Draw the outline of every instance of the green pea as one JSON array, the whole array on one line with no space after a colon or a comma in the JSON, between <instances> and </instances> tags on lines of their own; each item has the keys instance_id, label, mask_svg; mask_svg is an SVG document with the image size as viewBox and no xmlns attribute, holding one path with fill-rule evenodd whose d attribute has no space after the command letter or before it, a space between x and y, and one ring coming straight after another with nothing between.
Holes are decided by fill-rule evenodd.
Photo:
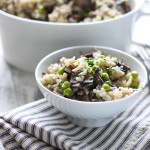
<instances>
[{"instance_id":1,"label":"green pea","mask_svg":"<svg viewBox=\"0 0 150 150\"><path fill-rule=\"evenodd\" d=\"M105 83L109 85L111 85L111 81L106 81Z\"/></svg>"},{"instance_id":2,"label":"green pea","mask_svg":"<svg viewBox=\"0 0 150 150\"><path fill-rule=\"evenodd\" d=\"M40 14L44 13L44 7L40 7L39 9L38 7L38 11Z\"/></svg>"},{"instance_id":3,"label":"green pea","mask_svg":"<svg viewBox=\"0 0 150 150\"><path fill-rule=\"evenodd\" d=\"M102 73L102 79L106 81L109 80L109 75L106 73Z\"/></svg>"},{"instance_id":4,"label":"green pea","mask_svg":"<svg viewBox=\"0 0 150 150\"><path fill-rule=\"evenodd\" d=\"M109 92L110 88L111 87L107 84L104 84L102 87L107 91L105 92Z\"/></svg>"},{"instance_id":5,"label":"green pea","mask_svg":"<svg viewBox=\"0 0 150 150\"><path fill-rule=\"evenodd\" d=\"M98 70L101 71L100 67L96 66L93 66L92 69L92 71L95 71L96 68L100 69Z\"/></svg>"},{"instance_id":6,"label":"green pea","mask_svg":"<svg viewBox=\"0 0 150 150\"><path fill-rule=\"evenodd\" d=\"M70 97L72 93L72 92L71 88L68 88L64 90L64 94L68 97Z\"/></svg>"},{"instance_id":7,"label":"green pea","mask_svg":"<svg viewBox=\"0 0 150 150\"><path fill-rule=\"evenodd\" d=\"M61 89L64 90L70 87L71 85L72 84L68 81L66 81L61 85Z\"/></svg>"},{"instance_id":8,"label":"green pea","mask_svg":"<svg viewBox=\"0 0 150 150\"><path fill-rule=\"evenodd\" d=\"M63 75L64 71L64 68L60 69L59 68L58 73L59 75Z\"/></svg>"},{"instance_id":9,"label":"green pea","mask_svg":"<svg viewBox=\"0 0 150 150\"><path fill-rule=\"evenodd\" d=\"M138 88L138 83L136 81L132 81L131 87L134 88Z\"/></svg>"},{"instance_id":10,"label":"green pea","mask_svg":"<svg viewBox=\"0 0 150 150\"><path fill-rule=\"evenodd\" d=\"M132 76L135 80L138 76L138 73L134 71L132 72L131 73Z\"/></svg>"}]
</instances>

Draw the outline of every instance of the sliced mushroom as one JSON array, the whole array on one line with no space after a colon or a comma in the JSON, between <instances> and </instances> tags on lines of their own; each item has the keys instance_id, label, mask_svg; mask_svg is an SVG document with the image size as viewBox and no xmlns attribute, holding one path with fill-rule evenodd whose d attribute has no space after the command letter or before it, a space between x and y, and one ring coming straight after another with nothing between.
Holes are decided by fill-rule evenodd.
<instances>
[{"instance_id":1,"label":"sliced mushroom","mask_svg":"<svg viewBox=\"0 0 150 150\"><path fill-rule=\"evenodd\" d=\"M93 57L93 53L89 53L85 55L84 56L88 58Z\"/></svg>"},{"instance_id":2,"label":"sliced mushroom","mask_svg":"<svg viewBox=\"0 0 150 150\"><path fill-rule=\"evenodd\" d=\"M93 73L87 73L83 82L83 85L86 86L92 86L94 83L94 77Z\"/></svg>"},{"instance_id":3,"label":"sliced mushroom","mask_svg":"<svg viewBox=\"0 0 150 150\"><path fill-rule=\"evenodd\" d=\"M124 64L121 60L119 60L116 62L116 66L120 67L121 72L122 70L126 75L128 71L131 70L130 67L129 67L125 65Z\"/></svg>"},{"instance_id":4,"label":"sliced mushroom","mask_svg":"<svg viewBox=\"0 0 150 150\"><path fill-rule=\"evenodd\" d=\"M71 84L75 84L79 83L76 79L77 76L78 78L78 74L82 73L78 71L76 72L72 72L71 75L70 82Z\"/></svg>"},{"instance_id":5,"label":"sliced mushroom","mask_svg":"<svg viewBox=\"0 0 150 150\"><path fill-rule=\"evenodd\" d=\"M75 99L82 101L90 101L90 97L86 94L85 93L83 90L81 93L81 90L78 94L78 91L75 95ZM83 91L84 93L85 94L82 93ZM79 95L80 93L81 95ZM84 95L82 95L82 94L83 94Z\"/></svg>"},{"instance_id":6,"label":"sliced mushroom","mask_svg":"<svg viewBox=\"0 0 150 150\"><path fill-rule=\"evenodd\" d=\"M124 12L125 13L129 12L131 10L129 5L124 1L119 1L118 3L117 1L117 6L121 7L121 8Z\"/></svg>"},{"instance_id":7,"label":"sliced mushroom","mask_svg":"<svg viewBox=\"0 0 150 150\"><path fill-rule=\"evenodd\" d=\"M95 10L95 2L94 2L91 0L75 0L75 4L82 9L82 10L87 12L91 10Z\"/></svg>"},{"instance_id":8,"label":"sliced mushroom","mask_svg":"<svg viewBox=\"0 0 150 150\"><path fill-rule=\"evenodd\" d=\"M81 84L82 83L74 83L76 84L72 84L71 87L74 88L82 89L83 88Z\"/></svg>"},{"instance_id":9,"label":"sliced mushroom","mask_svg":"<svg viewBox=\"0 0 150 150\"><path fill-rule=\"evenodd\" d=\"M99 68L96 68L95 70L95 74L96 80L97 80L99 85L103 85L104 82L101 77L99 73Z\"/></svg>"}]
</instances>

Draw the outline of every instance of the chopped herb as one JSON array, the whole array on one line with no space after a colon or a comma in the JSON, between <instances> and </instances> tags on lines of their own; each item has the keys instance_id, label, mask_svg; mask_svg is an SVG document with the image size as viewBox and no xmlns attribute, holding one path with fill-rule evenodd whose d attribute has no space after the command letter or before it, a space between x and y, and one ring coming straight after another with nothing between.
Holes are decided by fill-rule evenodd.
<instances>
[{"instance_id":1,"label":"chopped herb","mask_svg":"<svg viewBox=\"0 0 150 150\"><path fill-rule=\"evenodd\" d=\"M88 73L90 70L90 68L88 68L87 71Z\"/></svg>"},{"instance_id":2,"label":"chopped herb","mask_svg":"<svg viewBox=\"0 0 150 150\"><path fill-rule=\"evenodd\" d=\"M84 12L83 17L84 15L84 18L88 17L88 13Z\"/></svg>"},{"instance_id":3,"label":"chopped herb","mask_svg":"<svg viewBox=\"0 0 150 150\"><path fill-rule=\"evenodd\" d=\"M105 83L109 85L111 85L111 81L106 81Z\"/></svg>"},{"instance_id":4,"label":"chopped herb","mask_svg":"<svg viewBox=\"0 0 150 150\"><path fill-rule=\"evenodd\" d=\"M79 69L79 71L83 71L83 69Z\"/></svg>"},{"instance_id":5,"label":"chopped herb","mask_svg":"<svg viewBox=\"0 0 150 150\"><path fill-rule=\"evenodd\" d=\"M94 77L90 77L90 80L94 79L92 78Z\"/></svg>"},{"instance_id":6,"label":"chopped herb","mask_svg":"<svg viewBox=\"0 0 150 150\"><path fill-rule=\"evenodd\" d=\"M85 60L90 68L91 67L94 65L94 60L91 58L86 58Z\"/></svg>"},{"instance_id":7,"label":"chopped herb","mask_svg":"<svg viewBox=\"0 0 150 150\"><path fill-rule=\"evenodd\" d=\"M106 69L110 72L112 72L116 69L109 68Z\"/></svg>"},{"instance_id":8,"label":"chopped herb","mask_svg":"<svg viewBox=\"0 0 150 150\"><path fill-rule=\"evenodd\" d=\"M52 81L51 83L50 81L49 85L53 85Z\"/></svg>"},{"instance_id":9,"label":"chopped herb","mask_svg":"<svg viewBox=\"0 0 150 150\"><path fill-rule=\"evenodd\" d=\"M104 60L106 60L106 57L104 55L100 55L102 56L98 57Z\"/></svg>"},{"instance_id":10,"label":"chopped herb","mask_svg":"<svg viewBox=\"0 0 150 150\"><path fill-rule=\"evenodd\" d=\"M79 74L77 75L80 77L83 75Z\"/></svg>"}]
</instances>

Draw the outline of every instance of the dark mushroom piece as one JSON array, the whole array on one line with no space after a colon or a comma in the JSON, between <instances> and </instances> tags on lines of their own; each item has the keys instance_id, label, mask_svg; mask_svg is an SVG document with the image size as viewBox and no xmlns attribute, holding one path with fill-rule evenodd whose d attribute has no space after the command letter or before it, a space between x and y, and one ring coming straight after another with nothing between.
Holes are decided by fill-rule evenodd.
<instances>
[{"instance_id":1,"label":"dark mushroom piece","mask_svg":"<svg viewBox=\"0 0 150 150\"><path fill-rule=\"evenodd\" d=\"M78 78L78 74L82 73L78 71L76 72L72 72L71 75L70 82L71 84L75 84L79 83L76 79L77 76Z\"/></svg>"},{"instance_id":2,"label":"dark mushroom piece","mask_svg":"<svg viewBox=\"0 0 150 150\"><path fill-rule=\"evenodd\" d=\"M76 84L72 84L71 87L74 88L82 89L83 88L81 84L82 83L74 83Z\"/></svg>"},{"instance_id":3,"label":"dark mushroom piece","mask_svg":"<svg viewBox=\"0 0 150 150\"><path fill-rule=\"evenodd\" d=\"M74 14L71 16L74 20L78 21L78 22L83 20L83 15L81 14Z\"/></svg>"},{"instance_id":4,"label":"dark mushroom piece","mask_svg":"<svg viewBox=\"0 0 150 150\"><path fill-rule=\"evenodd\" d=\"M83 91L85 90L80 90L76 93L75 94L74 96L76 97L74 98L80 101L89 101L90 103L90 97Z\"/></svg>"},{"instance_id":5,"label":"dark mushroom piece","mask_svg":"<svg viewBox=\"0 0 150 150\"><path fill-rule=\"evenodd\" d=\"M112 84L110 86L110 91L112 91L118 88L116 85Z\"/></svg>"},{"instance_id":6,"label":"dark mushroom piece","mask_svg":"<svg viewBox=\"0 0 150 150\"><path fill-rule=\"evenodd\" d=\"M116 62L116 66L120 67L120 70L124 72L126 75L127 73L127 72L131 70L130 67L129 67L125 65L124 64L121 60L119 60Z\"/></svg>"},{"instance_id":7,"label":"dark mushroom piece","mask_svg":"<svg viewBox=\"0 0 150 150\"><path fill-rule=\"evenodd\" d=\"M99 73L99 68L96 68L95 70L95 74L96 80L97 80L99 85L103 85L104 82Z\"/></svg>"},{"instance_id":8,"label":"dark mushroom piece","mask_svg":"<svg viewBox=\"0 0 150 150\"><path fill-rule=\"evenodd\" d=\"M72 70L75 68L70 64L68 68Z\"/></svg>"},{"instance_id":9,"label":"dark mushroom piece","mask_svg":"<svg viewBox=\"0 0 150 150\"><path fill-rule=\"evenodd\" d=\"M94 78L95 80L93 73L87 73L83 82L82 81L83 86L92 86L94 82Z\"/></svg>"},{"instance_id":10,"label":"dark mushroom piece","mask_svg":"<svg viewBox=\"0 0 150 150\"><path fill-rule=\"evenodd\" d=\"M84 11L87 12L91 10L95 10L95 2L94 2L91 0L75 0L75 4Z\"/></svg>"},{"instance_id":11,"label":"dark mushroom piece","mask_svg":"<svg viewBox=\"0 0 150 150\"><path fill-rule=\"evenodd\" d=\"M90 53L83 55L88 58L89 58L93 57L93 53Z\"/></svg>"},{"instance_id":12,"label":"dark mushroom piece","mask_svg":"<svg viewBox=\"0 0 150 150\"><path fill-rule=\"evenodd\" d=\"M128 4L124 1L119 1L118 3L117 1L117 6L120 7L121 7L125 14L126 13L127 13L131 10Z\"/></svg>"}]
</instances>

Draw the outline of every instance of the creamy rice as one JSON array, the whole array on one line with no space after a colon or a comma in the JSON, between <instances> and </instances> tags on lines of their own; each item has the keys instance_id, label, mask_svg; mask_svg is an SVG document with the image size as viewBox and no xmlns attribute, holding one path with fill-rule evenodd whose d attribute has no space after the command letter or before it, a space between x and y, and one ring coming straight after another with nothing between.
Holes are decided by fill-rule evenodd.
<instances>
[{"instance_id":1,"label":"creamy rice","mask_svg":"<svg viewBox=\"0 0 150 150\"><path fill-rule=\"evenodd\" d=\"M81 22L92 22L110 19L120 16L130 11L130 8L127 2L127 0L0 0L0 9L14 15L26 18L37 20L47 21L54 22L72 23Z\"/></svg>"},{"instance_id":2,"label":"creamy rice","mask_svg":"<svg viewBox=\"0 0 150 150\"><path fill-rule=\"evenodd\" d=\"M115 57L109 56L105 56L101 51L96 49L93 53L83 55L77 58L74 55L72 58L68 58L62 57L59 63L52 64L48 67L47 72L43 73L41 79L41 83L47 88L53 92L60 95L65 97L82 101L90 101L94 102L101 101L109 101L126 97L132 94L137 91L139 87L140 81L137 71L131 71L130 67L125 65L122 60L119 60Z\"/></svg>"}]
</instances>

